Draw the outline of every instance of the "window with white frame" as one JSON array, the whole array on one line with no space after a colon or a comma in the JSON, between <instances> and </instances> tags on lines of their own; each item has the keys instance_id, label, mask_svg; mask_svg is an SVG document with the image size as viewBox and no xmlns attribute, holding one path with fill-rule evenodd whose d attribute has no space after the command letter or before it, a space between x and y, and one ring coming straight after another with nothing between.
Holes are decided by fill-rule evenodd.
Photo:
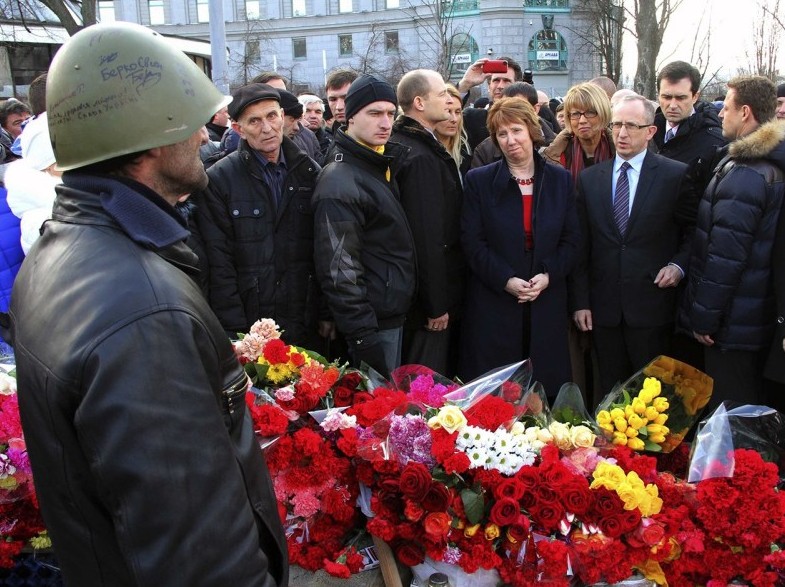
<instances>
[{"instance_id":1,"label":"window with white frame","mask_svg":"<svg viewBox=\"0 0 785 587\"><path fill-rule=\"evenodd\" d=\"M161 25L165 24L165 16L164 5L163 0L148 0L148 5L150 21L150 25Z\"/></svg>"},{"instance_id":2,"label":"window with white frame","mask_svg":"<svg viewBox=\"0 0 785 587\"><path fill-rule=\"evenodd\" d=\"M97 8L98 8L98 21L104 23L115 22L115 17L114 0L99 0Z\"/></svg>"},{"instance_id":3,"label":"window with white frame","mask_svg":"<svg viewBox=\"0 0 785 587\"><path fill-rule=\"evenodd\" d=\"M246 18L248 20L256 20L260 19L261 15L260 6L260 0L245 0Z\"/></svg>"},{"instance_id":4,"label":"window with white frame","mask_svg":"<svg viewBox=\"0 0 785 587\"><path fill-rule=\"evenodd\" d=\"M197 0L197 22L201 23L205 23L209 22L209 5L208 0Z\"/></svg>"},{"instance_id":5,"label":"window with white frame","mask_svg":"<svg viewBox=\"0 0 785 587\"><path fill-rule=\"evenodd\" d=\"M339 0L339 13L348 13L352 12L353 8L353 0Z\"/></svg>"},{"instance_id":6,"label":"window with white frame","mask_svg":"<svg viewBox=\"0 0 785 587\"><path fill-rule=\"evenodd\" d=\"M292 16L306 16L306 0L292 0Z\"/></svg>"}]
</instances>

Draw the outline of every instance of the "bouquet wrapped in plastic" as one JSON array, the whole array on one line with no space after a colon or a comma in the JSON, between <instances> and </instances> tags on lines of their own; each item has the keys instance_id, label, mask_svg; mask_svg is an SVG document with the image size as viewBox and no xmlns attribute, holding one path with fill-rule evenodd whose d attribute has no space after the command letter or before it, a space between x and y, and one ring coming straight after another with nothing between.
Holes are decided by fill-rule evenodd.
<instances>
[{"instance_id":1,"label":"bouquet wrapped in plastic","mask_svg":"<svg viewBox=\"0 0 785 587\"><path fill-rule=\"evenodd\" d=\"M780 477L785 479L785 415L769 407L757 405L737 405L732 402L722 402L709 417L700 422L692 446L688 477L688 481L692 483L707 479L722 477L733 477L735 469L735 449L751 449L759 453L763 460L777 465Z\"/></svg>"},{"instance_id":2,"label":"bouquet wrapped in plastic","mask_svg":"<svg viewBox=\"0 0 785 587\"><path fill-rule=\"evenodd\" d=\"M710 399L713 387L713 379L692 366L666 356L659 356L606 396L597 408L596 421L598 426L608 440L618 446L626 446L637 451L644 450L667 453L679 445Z\"/></svg>"}]
</instances>

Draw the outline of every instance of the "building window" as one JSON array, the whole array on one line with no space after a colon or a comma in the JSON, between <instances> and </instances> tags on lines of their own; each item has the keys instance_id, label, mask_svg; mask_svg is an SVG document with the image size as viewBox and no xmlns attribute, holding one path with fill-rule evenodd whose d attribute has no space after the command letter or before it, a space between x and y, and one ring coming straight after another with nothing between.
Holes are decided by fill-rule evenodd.
<instances>
[{"instance_id":1,"label":"building window","mask_svg":"<svg viewBox=\"0 0 785 587\"><path fill-rule=\"evenodd\" d=\"M306 4L305 0L292 0L292 15L296 17L299 16L306 16Z\"/></svg>"},{"instance_id":2,"label":"building window","mask_svg":"<svg viewBox=\"0 0 785 587\"><path fill-rule=\"evenodd\" d=\"M99 0L98 5L98 21L104 23L115 22L115 15L114 4L113 0Z\"/></svg>"},{"instance_id":3,"label":"building window","mask_svg":"<svg viewBox=\"0 0 785 587\"><path fill-rule=\"evenodd\" d=\"M567 45L563 37L557 32L553 30L543 29L538 32L533 36L528 45L528 51L529 69L536 71L562 71L567 69Z\"/></svg>"},{"instance_id":4,"label":"building window","mask_svg":"<svg viewBox=\"0 0 785 587\"><path fill-rule=\"evenodd\" d=\"M388 53L397 53L399 49L399 41L398 30L394 31L385 31L385 51Z\"/></svg>"},{"instance_id":5,"label":"building window","mask_svg":"<svg viewBox=\"0 0 785 587\"><path fill-rule=\"evenodd\" d=\"M258 40L252 41L246 41L245 46L245 55L247 64L259 64L261 56L260 49L260 44Z\"/></svg>"},{"instance_id":6,"label":"building window","mask_svg":"<svg viewBox=\"0 0 785 587\"><path fill-rule=\"evenodd\" d=\"M353 0L339 0L339 13L348 13L352 12L353 8Z\"/></svg>"},{"instance_id":7,"label":"building window","mask_svg":"<svg viewBox=\"0 0 785 587\"><path fill-rule=\"evenodd\" d=\"M353 52L352 34L338 36L339 44L339 56L352 56Z\"/></svg>"},{"instance_id":8,"label":"building window","mask_svg":"<svg viewBox=\"0 0 785 587\"><path fill-rule=\"evenodd\" d=\"M205 23L209 22L209 5L208 0L197 0L197 22L201 23Z\"/></svg>"},{"instance_id":9,"label":"building window","mask_svg":"<svg viewBox=\"0 0 785 587\"><path fill-rule=\"evenodd\" d=\"M293 59L307 59L307 54L306 37L296 37L292 39Z\"/></svg>"},{"instance_id":10,"label":"building window","mask_svg":"<svg viewBox=\"0 0 785 587\"><path fill-rule=\"evenodd\" d=\"M399 8L399 0L385 0L385 5L386 9L395 9Z\"/></svg>"},{"instance_id":11,"label":"building window","mask_svg":"<svg viewBox=\"0 0 785 587\"><path fill-rule=\"evenodd\" d=\"M257 20L261 18L260 9L260 0L245 0L246 20Z\"/></svg>"},{"instance_id":12,"label":"building window","mask_svg":"<svg viewBox=\"0 0 785 587\"><path fill-rule=\"evenodd\" d=\"M150 25L161 25L165 24L165 17L163 0L149 0L148 5L150 20Z\"/></svg>"},{"instance_id":13,"label":"building window","mask_svg":"<svg viewBox=\"0 0 785 587\"><path fill-rule=\"evenodd\" d=\"M468 69L479 57L479 48L477 43L473 37L464 33L458 33L451 37L449 46L450 52L450 61L449 78L459 80Z\"/></svg>"}]
</instances>

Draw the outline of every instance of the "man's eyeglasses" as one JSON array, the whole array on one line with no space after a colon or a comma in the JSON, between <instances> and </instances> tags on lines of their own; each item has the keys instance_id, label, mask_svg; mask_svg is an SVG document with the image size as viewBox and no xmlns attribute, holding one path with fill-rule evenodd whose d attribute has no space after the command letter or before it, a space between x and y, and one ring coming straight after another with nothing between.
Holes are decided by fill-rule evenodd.
<instances>
[{"instance_id":1,"label":"man's eyeglasses","mask_svg":"<svg viewBox=\"0 0 785 587\"><path fill-rule=\"evenodd\" d=\"M569 113L569 118L574 121L578 121L583 115L587 120L591 120L597 118L598 114L595 110L588 110L586 111L573 111Z\"/></svg>"},{"instance_id":2,"label":"man's eyeglasses","mask_svg":"<svg viewBox=\"0 0 785 587\"><path fill-rule=\"evenodd\" d=\"M652 124L638 124L630 122L611 122L609 127L616 131L620 131L622 127L626 129L628 133L636 130L649 128Z\"/></svg>"}]
</instances>

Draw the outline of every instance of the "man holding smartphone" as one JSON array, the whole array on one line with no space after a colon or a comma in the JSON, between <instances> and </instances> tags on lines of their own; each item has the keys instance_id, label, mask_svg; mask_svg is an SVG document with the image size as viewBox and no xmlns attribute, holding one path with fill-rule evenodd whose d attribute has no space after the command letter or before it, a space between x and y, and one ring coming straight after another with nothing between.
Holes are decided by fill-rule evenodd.
<instances>
[{"instance_id":1,"label":"man holding smartphone","mask_svg":"<svg viewBox=\"0 0 785 587\"><path fill-rule=\"evenodd\" d=\"M501 98L505 88L513 83L523 79L523 73L519 64L509 57L500 57L497 61L486 58L480 58L468 68L458 85L459 92L468 94L471 89L487 81L491 103ZM470 146L473 149L483 140L489 136L486 124L487 110L478 108L467 108L464 112L464 125L466 129Z\"/></svg>"}]
</instances>

